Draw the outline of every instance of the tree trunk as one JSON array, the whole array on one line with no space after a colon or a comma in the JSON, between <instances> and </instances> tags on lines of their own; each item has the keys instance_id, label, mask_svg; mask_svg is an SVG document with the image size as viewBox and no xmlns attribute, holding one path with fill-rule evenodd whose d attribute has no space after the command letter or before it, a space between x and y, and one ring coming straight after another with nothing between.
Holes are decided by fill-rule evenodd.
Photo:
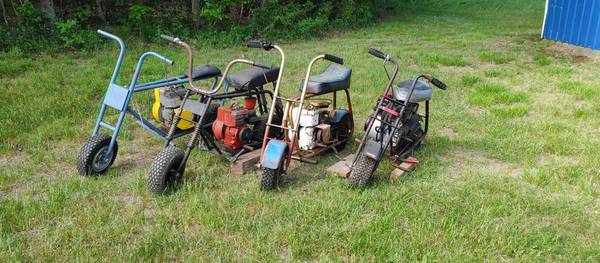
<instances>
[{"instance_id":1,"label":"tree trunk","mask_svg":"<svg viewBox=\"0 0 600 263\"><path fill-rule=\"evenodd\" d=\"M192 8L192 20L194 28L195 29L199 29L201 25L200 12L201 5L201 1L199 0L191 0Z\"/></svg>"},{"instance_id":2,"label":"tree trunk","mask_svg":"<svg viewBox=\"0 0 600 263\"><path fill-rule=\"evenodd\" d=\"M107 22L106 11L106 1L104 0L96 0L96 16L102 20L105 24Z\"/></svg>"},{"instance_id":3,"label":"tree trunk","mask_svg":"<svg viewBox=\"0 0 600 263\"><path fill-rule=\"evenodd\" d=\"M8 21L7 19L5 7L4 0L0 0L0 7L2 10L2 16L5 24L8 28Z\"/></svg>"},{"instance_id":4,"label":"tree trunk","mask_svg":"<svg viewBox=\"0 0 600 263\"><path fill-rule=\"evenodd\" d=\"M53 1L54 0L41 0L40 3L40 10L44 12L52 19L54 19L56 16L55 7Z\"/></svg>"}]
</instances>

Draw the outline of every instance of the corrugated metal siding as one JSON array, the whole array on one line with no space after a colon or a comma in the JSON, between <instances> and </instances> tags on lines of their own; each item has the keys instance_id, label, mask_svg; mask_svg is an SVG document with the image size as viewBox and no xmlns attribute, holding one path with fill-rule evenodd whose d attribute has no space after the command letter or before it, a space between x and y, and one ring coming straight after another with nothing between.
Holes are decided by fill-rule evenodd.
<instances>
[{"instance_id":1,"label":"corrugated metal siding","mask_svg":"<svg viewBox=\"0 0 600 263\"><path fill-rule=\"evenodd\" d=\"M542 38L564 42L580 46L596 49L600 49L600 0L547 0L546 11Z\"/></svg>"}]
</instances>

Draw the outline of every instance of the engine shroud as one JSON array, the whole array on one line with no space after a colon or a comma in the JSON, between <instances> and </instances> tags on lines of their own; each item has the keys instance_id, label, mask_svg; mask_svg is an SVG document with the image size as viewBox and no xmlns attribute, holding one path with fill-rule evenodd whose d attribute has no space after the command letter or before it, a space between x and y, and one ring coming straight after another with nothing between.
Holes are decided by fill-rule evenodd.
<instances>
[{"instance_id":1,"label":"engine shroud","mask_svg":"<svg viewBox=\"0 0 600 263\"><path fill-rule=\"evenodd\" d=\"M217 119L213 122L212 127L213 134L216 140L222 143L225 148L229 150L236 150L249 143L252 139L253 131L248 126L248 119L256 114L253 108L255 104L250 104L246 103L246 107L242 108L235 103L229 106L222 106L217 109Z\"/></svg>"}]
</instances>

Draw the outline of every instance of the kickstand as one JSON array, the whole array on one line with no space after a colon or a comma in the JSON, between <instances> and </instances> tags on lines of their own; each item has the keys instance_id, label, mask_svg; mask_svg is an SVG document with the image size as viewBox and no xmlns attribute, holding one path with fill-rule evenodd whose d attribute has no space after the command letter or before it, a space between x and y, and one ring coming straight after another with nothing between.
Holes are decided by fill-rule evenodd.
<instances>
[{"instance_id":1,"label":"kickstand","mask_svg":"<svg viewBox=\"0 0 600 263\"><path fill-rule=\"evenodd\" d=\"M334 154L334 155L338 160L338 161L343 159L339 156L339 153L337 149L336 150L335 146L331 145L327 148L331 148L333 150Z\"/></svg>"},{"instance_id":2,"label":"kickstand","mask_svg":"<svg viewBox=\"0 0 600 263\"><path fill-rule=\"evenodd\" d=\"M339 153L337 149L335 148L335 144L327 146L328 145L321 144L320 143L316 144L317 146L326 148L330 149L334 152L334 156L338 159L338 161L343 159L339 156Z\"/></svg>"}]
</instances>

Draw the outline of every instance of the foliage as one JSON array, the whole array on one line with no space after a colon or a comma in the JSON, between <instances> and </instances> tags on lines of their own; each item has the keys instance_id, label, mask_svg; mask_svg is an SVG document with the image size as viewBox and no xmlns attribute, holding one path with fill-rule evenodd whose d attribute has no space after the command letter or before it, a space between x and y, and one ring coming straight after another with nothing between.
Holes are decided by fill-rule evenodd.
<instances>
[{"instance_id":1,"label":"foliage","mask_svg":"<svg viewBox=\"0 0 600 263\"><path fill-rule=\"evenodd\" d=\"M391 9L403 0L345 0L305 1L293 0L289 1L275 0L200 0L199 20L191 16L190 1L171 1L167 2L152 0L130 2L126 1L95 1L106 5L107 13L99 14L100 7L85 1L54 2L57 11L56 17L51 19L47 14L33 5L30 0L8 2L8 10L18 10L11 15L10 27L0 28L0 50L6 50L16 47L29 51L47 49L67 48L88 49L96 46L98 38L92 34L98 28L103 28L109 25L118 31L132 34L145 40L154 41L162 32L183 37L194 37L213 44L228 45L252 38L293 39L324 36L328 32L362 26L371 23Z\"/></svg>"}]
</instances>

